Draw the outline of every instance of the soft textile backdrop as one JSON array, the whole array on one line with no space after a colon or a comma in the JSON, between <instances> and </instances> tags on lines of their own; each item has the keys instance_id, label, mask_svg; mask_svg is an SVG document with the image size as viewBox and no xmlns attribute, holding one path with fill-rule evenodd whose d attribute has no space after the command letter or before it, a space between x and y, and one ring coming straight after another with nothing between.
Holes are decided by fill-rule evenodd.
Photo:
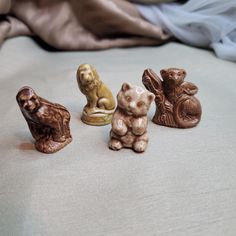
<instances>
[{"instance_id":1,"label":"soft textile backdrop","mask_svg":"<svg viewBox=\"0 0 236 236\"><path fill-rule=\"evenodd\" d=\"M160 28L153 25L142 18L135 5L127 1L121 0L111 0L113 1L103 0L99 1L95 0L86 1L82 0L19 0L12 1L8 0L4 0L0 4L0 13L2 16L0 19L0 42L7 38L19 35L35 35L48 44L58 49L71 50L83 50L100 49L114 47L123 47L139 45L146 45L159 44L168 39L169 35L164 33Z\"/></svg>"},{"instance_id":2,"label":"soft textile backdrop","mask_svg":"<svg viewBox=\"0 0 236 236\"><path fill-rule=\"evenodd\" d=\"M0 43L7 38L19 35L34 35L47 44L55 48L65 50L92 50L109 48L114 47L125 47L143 45L159 45L174 37L182 42L195 46L213 49L218 57L229 60L236 61L236 0L230 0L225 1L217 0L202 0L176 1L172 4L170 0L132 0L128 1L124 0L102 0L98 1L94 0L85 1L81 0L2 0L0 4Z\"/></svg>"},{"instance_id":3,"label":"soft textile backdrop","mask_svg":"<svg viewBox=\"0 0 236 236\"><path fill-rule=\"evenodd\" d=\"M176 3L144 6L145 5L138 5L138 8L144 17L155 25L172 34L182 42L195 46L209 48L213 49L218 57L229 60L236 61L236 0L228 0L224 1L220 0L190 0L185 4Z\"/></svg>"}]
</instances>

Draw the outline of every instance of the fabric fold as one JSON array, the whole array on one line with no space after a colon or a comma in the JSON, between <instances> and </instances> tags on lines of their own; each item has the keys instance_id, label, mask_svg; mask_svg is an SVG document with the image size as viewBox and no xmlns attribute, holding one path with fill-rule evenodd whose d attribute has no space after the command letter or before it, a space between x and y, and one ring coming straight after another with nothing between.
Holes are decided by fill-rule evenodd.
<instances>
[{"instance_id":1,"label":"fabric fold","mask_svg":"<svg viewBox=\"0 0 236 236\"><path fill-rule=\"evenodd\" d=\"M90 0L86 1L82 0L20 0L9 1L5 0L0 6L0 12L8 13L7 18L9 19L0 20L0 42L7 38L19 35L34 35L38 37L47 44L57 49L66 50L96 50L114 47L125 47L143 45L158 45L168 40L171 36L163 32L161 28L155 26L144 19L140 14L135 5L128 1L120 0Z\"/></svg>"},{"instance_id":2,"label":"fabric fold","mask_svg":"<svg viewBox=\"0 0 236 236\"><path fill-rule=\"evenodd\" d=\"M168 32L184 43L194 46L213 49L218 57L229 60L236 61L236 0L230 0L224 1L218 0L190 0L183 5L176 3L164 4L147 6L141 5L136 5L142 15L150 22Z\"/></svg>"}]
</instances>

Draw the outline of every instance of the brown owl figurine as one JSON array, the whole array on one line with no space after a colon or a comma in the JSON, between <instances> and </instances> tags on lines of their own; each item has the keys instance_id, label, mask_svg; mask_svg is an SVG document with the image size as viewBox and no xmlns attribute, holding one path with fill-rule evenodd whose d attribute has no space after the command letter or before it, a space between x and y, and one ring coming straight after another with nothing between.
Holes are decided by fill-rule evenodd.
<instances>
[{"instance_id":1,"label":"brown owl figurine","mask_svg":"<svg viewBox=\"0 0 236 236\"><path fill-rule=\"evenodd\" d=\"M164 69L160 71L162 79L160 79L156 73L151 69L146 69L143 74L142 81L145 87L150 91L155 94L156 112L153 118L153 122L157 124L171 127L184 128L190 128L196 126L200 121L202 112L201 105L198 99L194 96L198 90L197 86L190 82L185 82L184 79L186 75L186 71L184 69L171 68L167 69Z\"/></svg>"},{"instance_id":2,"label":"brown owl figurine","mask_svg":"<svg viewBox=\"0 0 236 236\"><path fill-rule=\"evenodd\" d=\"M36 94L32 88L25 86L20 89L16 96L16 99L23 115L28 125L32 135L36 141L35 142L35 146L38 151L45 153L53 153L60 150L72 141L69 125L70 119L70 115L68 111L64 106L54 103L52 103L40 97Z\"/></svg>"}]
</instances>

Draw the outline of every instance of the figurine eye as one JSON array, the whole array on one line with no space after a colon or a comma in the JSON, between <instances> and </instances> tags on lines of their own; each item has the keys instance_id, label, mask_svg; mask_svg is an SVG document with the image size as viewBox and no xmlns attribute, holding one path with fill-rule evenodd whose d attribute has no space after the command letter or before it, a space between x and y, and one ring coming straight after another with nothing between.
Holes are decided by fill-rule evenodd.
<instances>
[{"instance_id":1,"label":"figurine eye","mask_svg":"<svg viewBox=\"0 0 236 236\"><path fill-rule=\"evenodd\" d=\"M144 104L144 102L140 101L137 103L137 107L142 107Z\"/></svg>"},{"instance_id":2,"label":"figurine eye","mask_svg":"<svg viewBox=\"0 0 236 236\"><path fill-rule=\"evenodd\" d=\"M132 100L130 96L126 96L126 100L129 102L131 102L131 100Z\"/></svg>"},{"instance_id":3,"label":"figurine eye","mask_svg":"<svg viewBox=\"0 0 236 236\"><path fill-rule=\"evenodd\" d=\"M20 104L23 106L25 102L24 100L20 100Z\"/></svg>"},{"instance_id":4,"label":"figurine eye","mask_svg":"<svg viewBox=\"0 0 236 236\"><path fill-rule=\"evenodd\" d=\"M182 73L178 72L178 76L181 76L181 74Z\"/></svg>"}]
</instances>

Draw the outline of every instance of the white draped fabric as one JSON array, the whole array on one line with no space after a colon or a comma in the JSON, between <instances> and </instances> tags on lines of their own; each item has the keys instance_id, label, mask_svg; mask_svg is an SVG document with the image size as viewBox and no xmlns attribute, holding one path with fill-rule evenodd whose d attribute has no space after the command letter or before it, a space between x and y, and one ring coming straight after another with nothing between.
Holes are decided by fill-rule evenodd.
<instances>
[{"instance_id":1,"label":"white draped fabric","mask_svg":"<svg viewBox=\"0 0 236 236\"><path fill-rule=\"evenodd\" d=\"M182 42L195 46L202 47L212 48L218 57L229 60L236 61L236 0L190 0L184 4L174 3L167 3L152 5L143 5L137 4L137 7L143 16L152 23L161 27L166 31L171 33Z\"/></svg>"}]
</instances>

